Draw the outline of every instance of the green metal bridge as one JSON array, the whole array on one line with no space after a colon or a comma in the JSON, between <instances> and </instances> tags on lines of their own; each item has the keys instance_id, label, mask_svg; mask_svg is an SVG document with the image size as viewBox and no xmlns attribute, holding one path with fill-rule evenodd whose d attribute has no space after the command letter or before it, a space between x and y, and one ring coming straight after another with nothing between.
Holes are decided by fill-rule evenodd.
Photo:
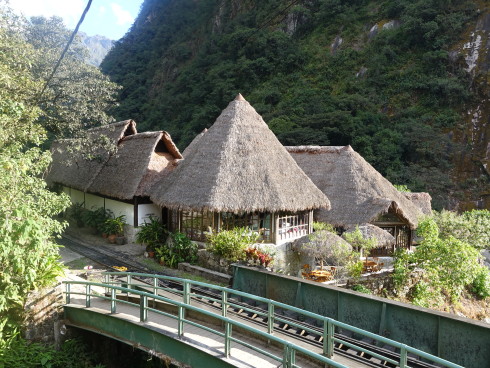
<instances>
[{"instance_id":1,"label":"green metal bridge","mask_svg":"<svg viewBox=\"0 0 490 368\"><path fill-rule=\"evenodd\" d=\"M436 367L461 368L461 366L387 338L314 313L285 304L228 288L189 280L152 274L117 272L106 272L104 283L77 281L66 281L66 303L64 307L65 324L95 332L134 346L157 356L164 355L176 361L196 367L286 367L325 367L347 368L385 366L406 368L421 367ZM293 326L315 338L316 344L297 336L285 333L281 327L285 325ZM367 338L375 342L370 346L355 344L338 333L348 331L360 339ZM398 350L399 354L387 354L387 350L377 348L386 345ZM355 354L341 354L335 347L342 345ZM254 308L243 301L251 301L262 304L264 308ZM320 328L305 324L305 320L315 320ZM288 312L300 316L294 320L286 317ZM361 360L358 356L368 356L372 361ZM249 318L244 318L238 312L245 311ZM256 323L257 318L265 323Z\"/></svg>"}]
</instances>

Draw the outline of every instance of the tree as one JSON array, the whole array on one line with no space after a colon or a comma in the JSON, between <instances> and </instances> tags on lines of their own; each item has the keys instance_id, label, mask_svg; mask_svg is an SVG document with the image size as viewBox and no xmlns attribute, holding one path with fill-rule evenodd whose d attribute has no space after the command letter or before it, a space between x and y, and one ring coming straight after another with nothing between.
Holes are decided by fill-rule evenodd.
<instances>
[{"instance_id":1,"label":"tree","mask_svg":"<svg viewBox=\"0 0 490 368\"><path fill-rule=\"evenodd\" d=\"M85 66L81 57L74 51L63 62L60 70L49 83L44 96L40 94L54 60L60 53L61 46L66 39L67 31L56 17L50 20L34 19L32 23L14 15L8 7L0 2L0 126L2 133L0 137L0 192L4 194L0 198L0 346L4 344L17 334L23 317L23 305L28 291L52 283L62 270L54 237L63 230L64 224L56 220L55 216L68 207L69 197L48 190L42 176L51 161L51 154L41 148L49 136L75 135L82 127L109 120L105 110L113 101L115 85L111 83L94 68Z\"/></svg>"},{"instance_id":2,"label":"tree","mask_svg":"<svg viewBox=\"0 0 490 368\"><path fill-rule=\"evenodd\" d=\"M478 250L469 244L450 235L442 237L435 219L427 218L420 222L416 233L423 238L421 243L411 255L404 250L398 252L395 257L394 268L394 277L395 285L399 291L408 285L410 276L417 278L407 296L416 304L427 307L438 306L447 298L453 303L459 299L464 289L479 282L482 296L486 295L490 290L485 290L488 285L489 270L480 263L481 256ZM421 270L417 273L413 273L416 269Z\"/></svg>"},{"instance_id":3,"label":"tree","mask_svg":"<svg viewBox=\"0 0 490 368\"><path fill-rule=\"evenodd\" d=\"M434 220L438 226L441 238L446 239L451 236L459 240L467 243L478 249L486 249L490 248L490 211L486 210L474 210L465 212L460 215L454 212L444 210L440 212L434 212Z\"/></svg>"}]
</instances>

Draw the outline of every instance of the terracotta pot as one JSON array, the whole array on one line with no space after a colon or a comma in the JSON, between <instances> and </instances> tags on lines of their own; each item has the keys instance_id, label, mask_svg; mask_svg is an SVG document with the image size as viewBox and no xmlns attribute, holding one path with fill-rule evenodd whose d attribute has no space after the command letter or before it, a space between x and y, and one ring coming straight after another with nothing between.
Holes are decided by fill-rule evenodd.
<instances>
[{"instance_id":1,"label":"terracotta pot","mask_svg":"<svg viewBox=\"0 0 490 368\"><path fill-rule=\"evenodd\" d=\"M150 258L154 258L154 251L148 251L148 257Z\"/></svg>"},{"instance_id":2,"label":"terracotta pot","mask_svg":"<svg viewBox=\"0 0 490 368\"><path fill-rule=\"evenodd\" d=\"M108 236L108 234L104 233L102 233L102 237L105 238L109 237Z\"/></svg>"},{"instance_id":3,"label":"terracotta pot","mask_svg":"<svg viewBox=\"0 0 490 368\"><path fill-rule=\"evenodd\" d=\"M108 236L107 239L109 243L114 244L116 241L116 235L114 234L112 234Z\"/></svg>"}]
</instances>

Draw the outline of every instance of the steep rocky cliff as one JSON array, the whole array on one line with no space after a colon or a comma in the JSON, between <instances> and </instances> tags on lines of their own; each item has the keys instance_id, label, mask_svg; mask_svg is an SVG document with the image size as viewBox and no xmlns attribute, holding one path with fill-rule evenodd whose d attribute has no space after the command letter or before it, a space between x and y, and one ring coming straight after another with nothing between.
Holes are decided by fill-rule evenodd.
<instances>
[{"instance_id":1,"label":"steep rocky cliff","mask_svg":"<svg viewBox=\"0 0 490 368\"><path fill-rule=\"evenodd\" d=\"M460 210L474 208L490 208L490 73L490 8L487 2L479 2L479 15L476 21L468 26L460 41L454 48L453 57L457 58L460 54L464 57L465 69L471 76L471 83L469 87L475 94L473 101L467 104L462 112L462 122L459 128L449 133L454 135L454 139L465 147L455 155L454 161L455 165L453 173L453 178L461 192L453 194Z\"/></svg>"},{"instance_id":2,"label":"steep rocky cliff","mask_svg":"<svg viewBox=\"0 0 490 368\"><path fill-rule=\"evenodd\" d=\"M490 208L489 143L489 7L487 1L475 0L219 0L146 0L131 31L115 45L101 65L102 70L123 86L120 106L115 112L117 119L135 118L142 129L164 129L169 131L182 149L203 129L210 126L229 101L240 91L252 103L284 144L351 145L393 183L408 185L411 190L431 192L436 208Z\"/></svg>"}]
</instances>

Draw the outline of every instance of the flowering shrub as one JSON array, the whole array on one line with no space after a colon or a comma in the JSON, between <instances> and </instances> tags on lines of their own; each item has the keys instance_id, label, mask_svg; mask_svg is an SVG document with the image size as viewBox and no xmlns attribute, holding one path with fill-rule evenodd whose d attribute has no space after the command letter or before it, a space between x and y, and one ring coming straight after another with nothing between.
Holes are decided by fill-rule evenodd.
<instances>
[{"instance_id":1,"label":"flowering shrub","mask_svg":"<svg viewBox=\"0 0 490 368\"><path fill-rule=\"evenodd\" d=\"M261 266L268 267L273 261L273 256L265 251L262 251L254 247L250 247L245 250L246 258L246 260L253 263L257 263L258 262Z\"/></svg>"}]
</instances>

